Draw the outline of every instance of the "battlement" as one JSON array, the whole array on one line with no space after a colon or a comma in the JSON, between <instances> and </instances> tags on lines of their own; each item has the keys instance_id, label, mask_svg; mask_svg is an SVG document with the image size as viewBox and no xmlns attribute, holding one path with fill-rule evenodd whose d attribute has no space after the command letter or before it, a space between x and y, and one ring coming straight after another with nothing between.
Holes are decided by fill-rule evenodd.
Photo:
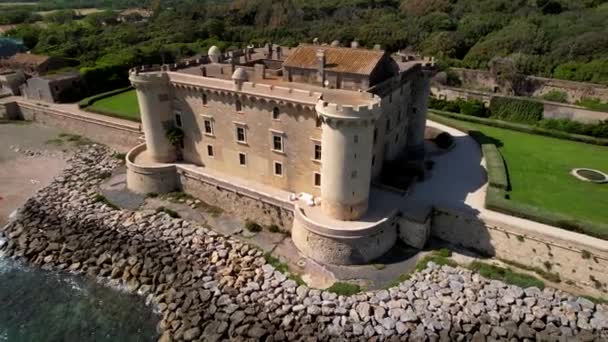
<instances>
[{"instance_id":1,"label":"battlement","mask_svg":"<svg viewBox=\"0 0 608 342\"><path fill-rule=\"evenodd\" d=\"M381 101L380 97L370 94L370 98L368 104L360 104L350 105L334 103L323 100L325 99L320 99L316 105L316 109L319 114L327 117L341 119L362 119L375 118L380 114L381 108Z\"/></svg>"}]
</instances>

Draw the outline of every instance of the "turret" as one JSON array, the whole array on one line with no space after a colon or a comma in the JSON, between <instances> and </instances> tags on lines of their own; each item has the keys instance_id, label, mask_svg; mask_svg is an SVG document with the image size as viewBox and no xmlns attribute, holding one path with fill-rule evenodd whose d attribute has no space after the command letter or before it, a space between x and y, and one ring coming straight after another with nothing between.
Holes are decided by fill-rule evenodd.
<instances>
[{"instance_id":1,"label":"turret","mask_svg":"<svg viewBox=\"0 0 608 342\"><path fill-rule=\"evenodd\" d=\"M424 135L426 124L426 119L428 100L430 89L430 71L422 70L412 85L412 104L409 122L407 147L408 159L413 160L420 159L424 159L425 152L424 147Z\"/></svg>"},{"instance_id":2,"label":"turret","mask_svg":"<svg viewBox=\"0 0 608 342\"><path fill-rule=\"evenodd\" d=\"M165 163L175 161L175 150L166 137L166 128L173 124L173 116L169 92L170 90L167 76L164 72L158 73L143 74L135 70L130 73L129 79L136 90L138 99L142 126L145 136L147 153L153 162Z\"/></svg>"},{"instance_id":3,"label":"turret","mask_svg":"<svg viewBox=\"0 0 608 342\"><path fill-rule=\"evenodd\" d=\"M346 106L330 103L320 100L316 106L316 110L322 122L322 162L321 203L322 211L330 217L340 220L356 220L365 214L368 208L368 202L370 189L373 140L373 133L375 122L380 114L380 99L375 95L367 106Z\"/></svg>"}]
</instances>

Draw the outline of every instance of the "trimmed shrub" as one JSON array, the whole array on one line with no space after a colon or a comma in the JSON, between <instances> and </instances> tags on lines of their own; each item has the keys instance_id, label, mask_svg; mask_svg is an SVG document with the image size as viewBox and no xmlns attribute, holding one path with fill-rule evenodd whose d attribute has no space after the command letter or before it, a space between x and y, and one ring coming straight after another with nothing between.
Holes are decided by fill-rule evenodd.
<instances>
[{"instance_id":1,"label":"trimmed shrub","mask_svg":"<svg viewBox=\"0 0 608 342\"><path fill-rule=\"evenodd\" d=\"M567 103L568 101L568 97L566 92L557 90L552 90L542 95L541 97L543 100L562 103Z\"/></svg>"},{"instance_id":2,"label":"trimmed shrub","mask_svg":"<svg viewBox=\"0 0 608 342\"><path fill-rule=\"evenodd\" d=\"M483 154L486 160L486 166L488 174L488 179L490 186L505 190L509 190L509 183L508 176L504 161L502 156L496 145L487 143L482 145Z\"/></svg>"},{"instance_id":3,"label":"trimmed shrub","mask_svg":"<svg viewBox=\"0 0 608 342\"><path fill-rule=\"evenodd\" d=\"M492 97L490 104L491 117L507 121L533 124L539 121L543 118L544 105L540 102L531 100L515 98L501 97Z\"/></svg>"},{"instance_id":4,"label":"trimmed shrub","mask_svg":"<svg viewBox=\"0 0 608 342\"><path fill-rule=\"evenodd\" d=\"M446 132L442 132L436 136L433 140L437 146L438 147L442 149L447 149L451 147L453 145L454 141L453 137L448 133Z\"/></svg>"},{"instance_id":5,"label":"trimmed shrub","mask_svg":"<svg viewBox=\"0 0 608 342\"><path fill-rule=\"evenodd\" d=\"M81 108L85 108L92 105L93 103L102 99L106 98L122 93L129 91L134 88L131 86L128 87L122 88L94 95L81 100L78 104L80 109Z\"/></svg>"},{"instance_id":6,"label":"trimmed shrub","mask_svg":"<svg viewBox=\"0 0 608 342\"><path fill-rule=\"evenodd\" d=\"M468 129L450 121L442 120L445 117L465 121L482 124L495 127L509 129L526 133L542 135L560 139L564 139L603 146L608 146L608 139L591 137L582 135L572 134L565 132L552 129L548 129L524 124L508 122L504 121L487 118L479 118L460 114L434 110L429 110L428 116L431 120L446 124L462 131L468 132ZM600 132L603 129L608 130L608 124L603 123L595 128ZM603 128L605 124L606 128Z\"/></svg>"},{"instance_id":7,"label":"trimmed shrub","mask_svg":"<svg viewBox=\"0 0 608 342\"><path fill-rule=\"evenodd\" d=\"M245 225L245 227L248 231L256 233L262 231L262 226L260 225L256 222L250 220L246 220Z\"/></svg>"},{"instance_id":8,"label":"trimmed shrub","mask_svg":"<svg viewBox=\"0 0 608 342\"><path fill-rule=\"evenodd\" d=\"M460 113L466 115L474 116L479 117L489 117L489 112L487 111L483 102L479 100L468 100L460 102Z\"/></svg>"}]
</instances>

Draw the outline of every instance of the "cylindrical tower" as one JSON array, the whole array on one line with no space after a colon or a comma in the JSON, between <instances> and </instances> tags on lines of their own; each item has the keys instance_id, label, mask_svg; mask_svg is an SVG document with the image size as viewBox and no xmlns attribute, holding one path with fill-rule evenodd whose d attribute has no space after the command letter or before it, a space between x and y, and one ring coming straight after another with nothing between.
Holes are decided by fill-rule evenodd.
<instances>
[{"instance_id":1,"label":"cylindrical tower","mask_svg":"<svg viewBox=\"0 0 608 342\"><path fill-rule=\"evenodd\" d=\"M330 217L340 220L356 220L366 213L368 206L368 199L370 189L374 123L380 113L380 99L375 96L368 106L344 106L325 102L321 100L316 106L316 110L322 121L321 207L323 212Z\"/></svg>"},{"instance_id":2,"label":"cylindrical tower","mask_svg":"<svg viewBox=\"0 0 608 342\"><path fill-rule=\"evenodd\" d=\"M171 144L166 137L166 128L173 125L173 114L171 108L171 102L169 84L167 76L164 72L143 74L136 71L132 71L129 78L133 86L136 90L139 104L142 126L145 136L147 155L155 162L164 163L173 162L176 158L175 149Z\"/></svg>"},{"instance_id":3,"label":"cylindrical tower","mask_svg":"<svg viewBox=\"0 0 608 342\"><path fill-rule=\"evenodd\" d=\"M423 159L425 154L424 145L424 135L426 124L427 109L430 90L430 74L427 70L422 70L417 78L412 85L412 105L409 122L407 147L408 159L412 160Z\"/></svg>"}]
</instances>

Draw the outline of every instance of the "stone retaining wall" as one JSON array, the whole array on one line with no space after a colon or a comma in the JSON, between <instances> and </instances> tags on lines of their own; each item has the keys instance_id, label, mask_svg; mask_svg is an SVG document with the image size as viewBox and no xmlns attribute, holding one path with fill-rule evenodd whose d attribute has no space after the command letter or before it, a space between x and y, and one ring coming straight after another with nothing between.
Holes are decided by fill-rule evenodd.
<instances>
[{"instance_id":1,"label":"stone retaining wall","mask_svg":"<svg viewBox=\"0 0 608 342\"><path fill-rule=\"evenodd\" d=\"M587 109L583 107L560 103L543 101L539 100L544 106L543 117L549 119L568 119L583 122L595 122L603 120L608 120L608 113L597 111ZM443 86L439 87L431 87L431 92L433 96L451 101L458 99L474 99L482 101L488 106L492 98L496 96L501 96L496 94L479 91L460 88L448 87Z\"/></svg>"},{"instance_id":2,"label":"stone retaining wall","mask_svg":"<svg viewBox=\"0 0 608 342\"><path fill-rule=\"evenodd\" d=\"M126 152L134 146L140 143L142 134L140 130L118 124L108 121L97 120L91 117L81 116L71 113L42 105L37 105L24 102L8 101L0 104L0 119L8 119L15 120L19 119L38 122L50 126L58 128L70 133L81 135L100 143L107 145L120 152Z\"/></svg>"},{"instance_id":3,"label":"stone retaining wall","mask_svg":"<svg viewBox=\"0 0 608 342\"><path fill-rule=\"evenodd\" d=\"M432 236L469 249L505 260L513 261L527 266L536 267L559 275L563 283L574 283L588 293L592 293L604 298L608 292L608 251L595 248L573 238L567 240L555 235L545 234L522 227L510 226L502 222L497 222L489 218L481 218L445 209L435 209L432 221Z\"/></svg>"},{"instance_id":4,"label":"stone retaining wall","mask_svg":"<svg viewBox=\"0 0 608 342\"><path fill-rule=\"evenodd\" d=\"M263 225L270 225L275 224L280 227L282 231L290 231L293 224L293 207L289 207L288 203L283 203L271 197L258 193L250 192L244 189L222 181L191 172L183 168L179 168L178 172L179 182L181 190L210 204L216 205L220 207L228 213L235 216L240 219L245 220L249 219Z\"/></svg>"}]
</instances>

